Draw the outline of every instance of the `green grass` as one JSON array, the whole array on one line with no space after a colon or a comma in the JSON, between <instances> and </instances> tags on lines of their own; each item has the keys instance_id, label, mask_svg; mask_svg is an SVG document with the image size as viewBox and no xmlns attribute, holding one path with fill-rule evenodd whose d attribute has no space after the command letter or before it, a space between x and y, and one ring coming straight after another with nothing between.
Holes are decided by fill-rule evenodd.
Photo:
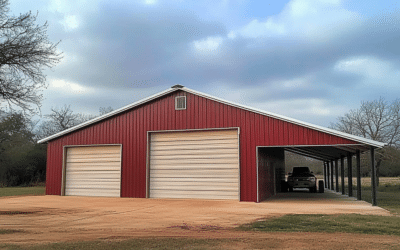
<instances>
[{"instance_id":1,"label":"green grass","mask_svg":"<svg viewBox=\"0 0 400 250\"><path fill-rule=\"evenodd\" d=\"M25 246L9 245L0 245L0 249L6 249L15 250L19 249L36 250L56 250L83 249L81 250L90 249L102 250L127 249L196 249L215 249L221 244L229 244L237 240L227 239L200 239L178 238L155 238L150 239L134 239L119 241L111 240L80 242L70 242L57 243L42 245Z\"/></svg>"},{"instance_id":2,"label":"green grass","mask_svg":"<svg viewBox=\"0 0 400 250\"><path fill-rule=\"evenodd\" d=\"M23 230L18 230L4 229L0 229L0 235L3 234L11 234L15 233L24 232Z\"/></svg>"},{"instance_id":3,"label":"green grass","mask_svg":"<svg viewBox=\"0 0 400 250\"><path fill-rule=\"evenodd\" d=\"M44 195L45 193L45 187L43 186L35 186L33 187L4 187L0 188L0 197L5 196L12 196L31 195Z\"/></svg>"},{"instance_id":4,"label":"green grass","mask_svg":"<svg viewBox=\"0 0 400 250\"><path fill-rule=\"evenodd\" d=\"M271 232L322 232L333 233L337 232L348 233L373 234L378 235L391 235L400 236L400 217L390 216L382 216L360 215L355 214L349 215L322 215L287 215L280 217L257 222L240 226L239 230L249 230Z\"/></svg>"},{"instance_id":5,"label":"green grass","mask_svg":"<svg viewBox=\"0 0 400 250\"><path fill-rule=\"evenodd\" d=\"M388 210L392 213L400 216L400 184L381 184L377 189L377 204L378 206ZM362 200L372 203L372 190L371 186L362 186L361 192L362 196L361 195ZM357 189L356 185L353 185L353 196L357 198ZM346 184L345 189L347 195L348 193L348 187Z\"/></svg>"}]
</instances>

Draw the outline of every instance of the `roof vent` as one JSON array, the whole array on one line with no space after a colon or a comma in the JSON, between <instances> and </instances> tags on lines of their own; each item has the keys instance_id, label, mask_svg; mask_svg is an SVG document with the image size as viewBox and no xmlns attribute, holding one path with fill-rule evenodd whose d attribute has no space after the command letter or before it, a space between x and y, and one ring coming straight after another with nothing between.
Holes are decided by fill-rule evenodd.
<instances>
[{"instance_id":1,"label":"roof vent","mask_svg":"<svg viewBox=\"0 0 400 250\"><path fill-rule=\"evenodd\" d=\"M181 85L178 84L171 87L172 88L180 88L178 89L183 88L185 87L182 85Z\"/></svg>"},{"instance_id":2,"label":"roof vent","mask_svg":"<svg viewBox=\"0 0 400 250\"><path fill-rule=\"evenodd\" d=\"M186 96L177 96L175 99L175 110L185 110L186 108Z\"/></svg>"}]
</instances>

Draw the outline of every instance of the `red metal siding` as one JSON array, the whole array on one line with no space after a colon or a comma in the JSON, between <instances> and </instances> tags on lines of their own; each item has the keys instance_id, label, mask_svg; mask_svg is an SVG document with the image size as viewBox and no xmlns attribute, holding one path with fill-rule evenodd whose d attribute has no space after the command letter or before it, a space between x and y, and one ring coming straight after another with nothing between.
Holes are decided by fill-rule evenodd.
<instances>
[{"instance_id":1,"label":"red metal siding","mask_svg":"<svg viewBox=\"0 0 400 250\"><path fill-rule=\"evenodd\" d=\"M137 197L144 198L146 194L146 165L147 143L147 131L236 127L240 127L240 141L241 201L257 201L256 146L309 145L354 144L355 142L292 124L214 101L195 95L181 91L177 91L126 112L87 127L49 142L48 147L47 178L46 194L61 195L62 162L63 158L63 145L117 144L123 144L121 197ZM175 97L185 95L187 99L187 109L175 111Z\"/></svg>"}]
</instances>

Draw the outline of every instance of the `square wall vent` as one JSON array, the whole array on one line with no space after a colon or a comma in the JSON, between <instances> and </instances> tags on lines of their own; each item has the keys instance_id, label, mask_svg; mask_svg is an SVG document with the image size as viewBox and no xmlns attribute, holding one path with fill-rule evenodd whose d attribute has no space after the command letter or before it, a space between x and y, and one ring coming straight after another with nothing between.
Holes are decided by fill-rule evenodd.
<instances>
[{"instance_id":1,"label":"square wall vent","mask_svg":"<svg viewBox=\"0 0 400 250\"><path fill-rule=\"evenodd\" d=\"M175 110L185 110L186 108L186 96L177 96L175 99Z\"/></svg>"}]
</instances>

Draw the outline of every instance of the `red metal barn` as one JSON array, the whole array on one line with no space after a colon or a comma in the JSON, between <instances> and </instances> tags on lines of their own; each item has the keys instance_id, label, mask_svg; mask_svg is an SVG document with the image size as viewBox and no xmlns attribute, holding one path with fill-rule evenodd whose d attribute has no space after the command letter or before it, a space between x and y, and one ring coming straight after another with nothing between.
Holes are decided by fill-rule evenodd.
<instances>
[{"instance_id":1,"label":"red metal barn","mask_svg":"<svg viewBox=\"0 0 400 250\"><path fill-rule=\"evenodd\" d=\"M312 157L327 162L349 154L383 146L383 143L373 141L236 104L177 85L167 90L42 140L38 143L48 142L46 195L108 196L148 198L185 198L230 199L258 202L272 196L280 190L280 184L284 176L284 150Z\"/></svg>"}]
</instances>

